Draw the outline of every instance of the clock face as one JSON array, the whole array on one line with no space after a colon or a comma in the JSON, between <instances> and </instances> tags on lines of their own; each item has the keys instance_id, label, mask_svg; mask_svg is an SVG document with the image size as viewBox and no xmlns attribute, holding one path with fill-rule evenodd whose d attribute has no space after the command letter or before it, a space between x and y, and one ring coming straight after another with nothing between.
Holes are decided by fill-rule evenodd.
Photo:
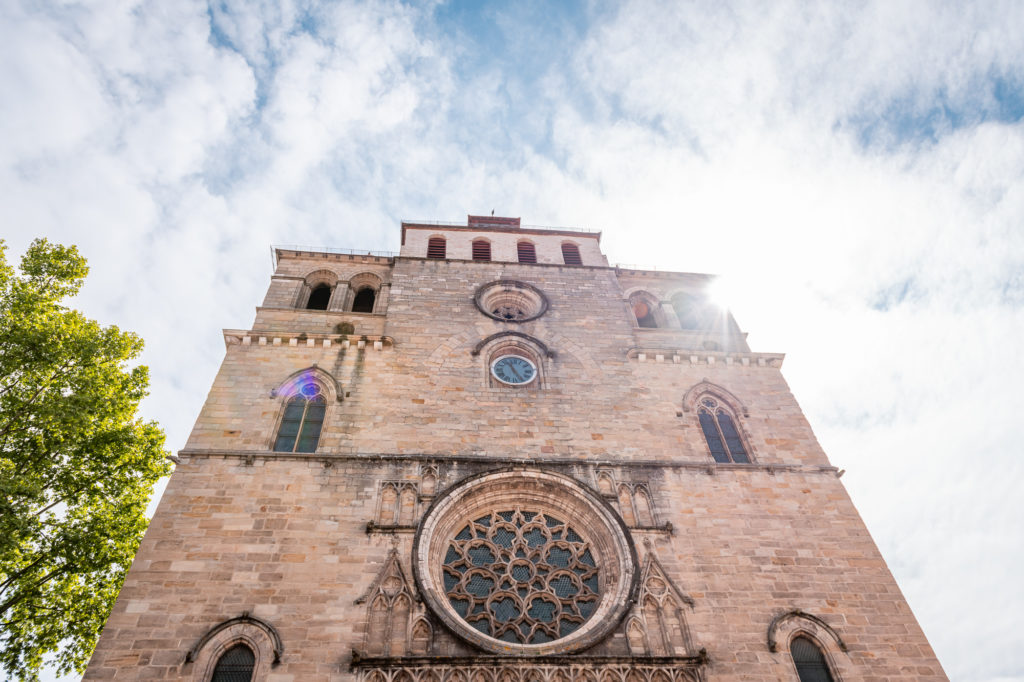
<instances>
[{"instance_id":1,"label":"clock face","mask_svg":"<svg viewBox=\"0 0 1024 682\"><path fill-rule=\"evenodd\" d=\"M529 383L536 377L536 368L534 364L525 358L515 355L506 355L495 360L491 366L492 375L500 382L512 385L521 385Z\"/></svg>"}]
</instances>

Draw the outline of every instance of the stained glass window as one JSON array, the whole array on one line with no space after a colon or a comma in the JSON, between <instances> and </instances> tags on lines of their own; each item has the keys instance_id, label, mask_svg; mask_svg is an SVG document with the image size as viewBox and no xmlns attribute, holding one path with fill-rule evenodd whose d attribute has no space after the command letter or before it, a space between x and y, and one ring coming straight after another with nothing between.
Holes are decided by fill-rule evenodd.
<instances>
[{"instance_id":1,"label":"stained glass window","mask_svg":"<svg viewBox=\"0 0 1024 682\"><path fill-rule=\"evenodd\" d=\"M700 402L698 412L698 419L710 452L715 461L721 463L749 463L750 461L732 415L713 398L705 397Z\"/></svg>"},{"instance_id":2,"label":"stained glass window","mask_svg":"<svg viewBox=\"0 0 1024 682\"><path fill-rule=\"evenodd\" d=\"M288 400L275 443L274 450L281 452L315 452L320 436L326 409L326 402L319 385L311 381L301 386L296 394Z\"/></svg>"},{"instance_id":3,"label":"stained glass window","mask_svg":"<svg viewBox=\"0 0 1024 682\"><path fill-rule=\"evenodd\" d=\"M444 584L449 602L460 616L480 632L506 642L537 644L561 638L577 630L594 612L600 597L599 572L588 542L573 528L551 514L515 509L482 516L464 525L450 542L443 564Z\"/></svg>"}]
</instances>

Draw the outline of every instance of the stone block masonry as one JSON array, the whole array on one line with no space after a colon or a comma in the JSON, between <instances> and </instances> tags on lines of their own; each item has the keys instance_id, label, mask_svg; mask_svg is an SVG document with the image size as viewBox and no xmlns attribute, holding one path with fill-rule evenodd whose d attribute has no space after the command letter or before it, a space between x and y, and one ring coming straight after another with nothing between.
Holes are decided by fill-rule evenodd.
<instances>
[{"instance_id":1,"label":"stone block masonry","mask_svg":"<svg viewBox=\"0 0 1024 682\"><path fill-rule=\"evenodd\" d=\"M89 665L85 680L210 680L225 651L241 645L254 654L253 681L468 682L747 680L798 680L789 645L796 636L812 640L836 680L945 680L943 671L781 373L782 355L751 352L735 321L688 329L675 300L701 300L710 279L704 275L626 271L608 267L595 235L538 231L509 224L457 228L405 224L402 254L392 259L278 250L276 271L251 329L225 331L226 355ZM419 524L434 504L459 514L459 501L444 497L463 483L510 471L522 472L522 497L553 518L596 504L620 522L635 557L604 548L600 576L635 575L635 583L611 633L579 650L559 648L563 633L530 636L544 656L472 637L446 623L422 596L423 576L413 561L414 546L433 531ZM324 401L322 428L313 452L274 451L288 405L308 382L315 382ZM539 317L520 323L483 314L473 299L482 286L499 281L524 282L542 293L548 307ZM545 626L537 582L493 588L491 624L531 608L530 622ZM495 380L489 363L510 352L537 366L537 378L518 388ZM637 292L664 307L656 329L640 328L629 300ZM352 290L371 281L379 298L372 314L349 311ZM329 310L305 310L301 301L319 281L333 286ZM550 478L586 487L589 502L562 499ZM578 241L584 266L558 263L562 240ZM427 239L437 232L450 241L446 259L426 258ZM472 261L469 244L477 237L492 241L491 261ZM538 264L516 263L516 242L535 242ZM516 490L495 496L493 513L515 512ZM464 579L452 574L433 593L443 604L445 590ZM506 559L546 566L556 555ZM715 461L709 427L726 444ZM446 529L465 526L468 519L448 519ZM741 446L749 464L733 455ZM558 589L573 589L568 575Z\"/></svg>"}]
</instances>

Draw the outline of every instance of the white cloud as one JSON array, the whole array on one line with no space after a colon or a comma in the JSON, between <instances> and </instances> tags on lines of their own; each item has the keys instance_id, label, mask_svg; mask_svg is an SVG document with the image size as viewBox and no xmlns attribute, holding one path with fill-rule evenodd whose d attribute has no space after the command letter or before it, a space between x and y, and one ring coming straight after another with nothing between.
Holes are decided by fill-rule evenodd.
<instances>
[{"instance_id":1,"label":"white cloud","mask_svg":"<svg viewBox=\"0 0 1024 682\"><path fill-rule=\"evenodd\" d=\"M545 6L490 12L451 26L439 24L434 9L381 1L322 5L283 3L97 3L87 6L14 6L0 23L0 193L0 225L16 253L35 235L79 244L94 269L79 304L88 314L142 333L154 383L145 411L166 425L171 448L181 447L224 351L218 329L248 326L267 285L270 242L396 250L399 218L452 219L493 208L529 222L603 228L605 252L615 261L725 274L739 293L732 307L756 350L787 351L786 376L857 504L951 677L970 680L1024 679L1024 658L1016 650L1014 619L1024 596L1011 570L1024 556L1024 531L1010 501L1021 478L1016 392L1024 380L1024 364L1015 351L1024 306L1024 124L1005 112L1024 107L1024 17L1013 2L946 5L924 2L810 6L805 3L597 4L535 24ZM504 37L503 53L485 55L480 35Z\"/></svg>"}]
</instances>

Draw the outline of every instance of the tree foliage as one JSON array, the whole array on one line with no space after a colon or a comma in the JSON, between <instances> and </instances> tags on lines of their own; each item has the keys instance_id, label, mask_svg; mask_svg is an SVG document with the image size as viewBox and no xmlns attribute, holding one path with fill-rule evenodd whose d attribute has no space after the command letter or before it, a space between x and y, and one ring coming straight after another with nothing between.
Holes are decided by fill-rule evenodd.
<instances>
[{"instance_id":1,"label":"tree foliage","mask_svg":"<svg viewBox=\"0 0 1024 682\"><path fill-rule=\"evenodd\" d=\"M162 432L154 423L141 421L135 414L148 386L147 368L129 364L142 350L141 338L112 326L104 327L62 303L78 292L88 271L85 260L75 249L36 240L24 255L19 272L6 261L5 246L0 241L0 669L21 680L36 680L45 655L55 652L60 674L85 667L148 523L144 513L155 482L169 471Z\"/></svg>"}]
</instances>

